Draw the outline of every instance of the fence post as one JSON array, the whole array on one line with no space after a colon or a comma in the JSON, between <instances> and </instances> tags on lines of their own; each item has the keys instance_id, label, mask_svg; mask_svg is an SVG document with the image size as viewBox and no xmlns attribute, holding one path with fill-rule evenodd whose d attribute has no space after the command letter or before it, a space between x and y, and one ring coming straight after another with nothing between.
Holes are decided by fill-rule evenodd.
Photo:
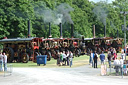
<instances>
[{"instance_id":1,"label":"fence post","mask_svg":"<svg viewBox=\"0 0 128 85\"><path fill-rule=\"evenodd\" d=\"M121 75L123 79L123 68L124 67L120 66L122 68L121 71Z\"/></svg>"},{"instance_id":2,"label":"fence post","mask_svg":"<svg viewBox=\"0 0 128 85\"><path fill-rule=\"evenodd\" d=\"M110 66L110 76L111 74L111 64Z\"/></svg>"}]
</instances>

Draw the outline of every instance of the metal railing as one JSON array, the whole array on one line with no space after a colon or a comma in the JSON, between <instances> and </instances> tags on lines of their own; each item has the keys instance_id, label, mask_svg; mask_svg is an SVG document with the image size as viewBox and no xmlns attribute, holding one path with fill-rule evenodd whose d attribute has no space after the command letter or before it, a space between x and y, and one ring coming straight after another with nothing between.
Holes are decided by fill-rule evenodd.
<instances>
[{"instance_id":1,"label":"metal railing","mask_svg":"<svg viewBox=\"0 0 128 85\"><path fill-rule=\"evenodd\" d=\"M1 71L0 74L1 75L5 77L6 76L12 75L13 68L12 64L7 64L7 70L5 71L6 70ZM4 67L2 68L4 69Z\"/></svg>"},{"instance_id":2,"label":"metal railing","mask_svg":"<svg viewBox=\"0 0 128 85\"><path fill-rule=\"evenodd\" d=\"M114 64L112 64L110 65L110 69L109 69L110 71L109 71L109 75L111 75L111 71L112 71L112 66L114 70L116 70L116 68L114 69L115 66L119 66L119 68L118 69L121 69L120 72L121 75L120 76L122 76L123 79L123 72L124 72L124 68L121 66L126 65L126 68L127 68L128 64L114 65ZM121 71L121 70L123 70ZM122 69L121 68L122 68ZM116 72L116 71L115 71Z\"/></svg>"}]
</instances>

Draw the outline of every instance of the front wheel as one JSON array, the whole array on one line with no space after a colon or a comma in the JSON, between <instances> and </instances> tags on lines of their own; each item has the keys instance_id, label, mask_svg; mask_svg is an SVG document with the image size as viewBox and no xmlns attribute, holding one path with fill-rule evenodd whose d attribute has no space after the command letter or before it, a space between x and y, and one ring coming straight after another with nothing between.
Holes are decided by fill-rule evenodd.
<instances>
[{"instance_id":1,"label":"front wheel","mask_svg":"<svg viewBox=\"0 0 128 85\"><path fill-rule=\"evenodd\" d=\"M27 53L23 53L21 57L21 61L24 63L27 63L29 59L29 57Z\"/></svg>"},{"instance_id":2,"label":"front wheel","mask_svg":"<svg viewBox=\"0 0 128 85\"><path fill-rule=\"evenodd\" d=\"M51 59L51 52L47 52L47 60L50 61Z\"/></svg>"},{"instance_id":3,"label":"front wheel","mask_svg":"<svg viewBox=\"0 0 128 85\"><path fill-rule=\"evenodd\" d=\"M78 49L76 49L75 54L76 58L77 57L81 56L78 54L80 53Z\"/></svg>"}]
</instances>

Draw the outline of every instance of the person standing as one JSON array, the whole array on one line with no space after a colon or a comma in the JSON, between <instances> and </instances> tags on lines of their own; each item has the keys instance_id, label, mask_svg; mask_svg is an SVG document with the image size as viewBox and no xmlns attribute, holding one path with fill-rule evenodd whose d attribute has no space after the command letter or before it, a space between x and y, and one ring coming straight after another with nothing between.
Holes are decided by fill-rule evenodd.
<instances>
[{"instance_id":1,"label":"person standing","mask_svg":"<svg viewBox=\"0 0 128 85\"><path fill-rule=\"evenodd\" d=\"M123 73L123 64L124 62L121 56L120 58L120 71L122 75Z\"/></svg>"},{"instance_id":2,"label":"person standing","mask_svg":"<svg viewBox=\"0 0 128 85\"><path fill-rule=\"evenodd\" d=\"M92 64L92 68L93 66L93 62L94 54L91 50L90 53L90 59L89 63Z\"/></svg>"},{"instance_id":3,"label":"person standing","mask_svg":"<svg viewBox=\"0 0 128 85\"><path fill-rule=\"evenodd\" d=\"M97 68L97 62L98 56L95 50L94 57L94 68Z\"/></svg>"},{"instance_id":4,"label":"person standing","mask_svg":"<svg viewBox=\"0 0 128 85\"><path fill-rule=\"evenodd\" d=\"M67 57L65 53L65 52L64 50L62 54L63 56L63 62L65 66L66 64L66 57Z\"/></svg>"},{"instance_id":5,"label":"person standing","mask_svg":"<svg viewBox=\"0 0 128 85\"><path fill-rule=\"evenodd\" d=\"M114 49L113 52L113 57L114 55L113 59L114 61L117 57L117 53L115 49L116 48L112 48Z\"/></svg>"},{"instance_id":6,"label":"person standing","mask_svg":"<svg viewBox=\"0 0 128 85\"><path fill-rule=\"evenodd\" d=\"M69 66L69 51L66 52L67 60L67 66Z\"/></svg>"},{"instance_id":7,"label":"person standing","mask_svg":"<svg viewBox=\"0 0 128 85\"><path fill-rule=\"evenodd\" d=\"M0 53L0 71L3 71L3 56L1 52Z\"/></svg>"},{"instance_id":8,"label":"person standing","mask_svg":"<svg viewBox=\"0 0 128 85\"><path fill-rule=\"evenodd\" d=\"M105 58L105 56L103 50L101 55L100 53L100 56L101 64L104 64Z\"/></svg>"},{"instance_id":9,"label":"person standing","mask_svg":"<svg viewBox=\"0 0 128 85\"><path fill-rule=\"evenodd\" d=\"M70 50L69 54L70 66L71 67L72 66L73 54Z\"/></svg>"},{"instance_id":10,"label":"person standing","mask_svg":"<svg viewBox=\"0 0 128 85\"><path fill-rule=\"evenodd\" d=\"M124 61L125 59L125 54L123 50L121 53L121 56Z\"/></svg>"},{"instance_id":11,"label":"person standing","mask_svg":"<svg viewBox=\"0 0 128 85\"><path fill-rule=\"evenodd\" d=\"M61 51L60 53L60 63L61 67L63 63L63 56Z\"/></svg>"},{"instance_id":12,"label":"person standing","mask_svg":"<svg viewBox=\"0 0 128 85\"><path fill-rule=\"evenodd\" d=\"M123 69L124 75L127 75L127 68L126 64L128 63L124 62Z\"/></svg>"},{"instance_id":13,"label":"person standing","mask_svg":"<svg viewBox=\"0 0 128 85\"><path fill-rule=\"evenodd\" d=\"M114 61L115 68L114 66L114 68L116 72L116 75L119 75L119 73L120 61L116 58Z\"/></svg>"},{"instance_id":14,"label":"person standing","mask_svg":"<svg viewBox=\"0 0 128 85\"><path fill-rule=\"evenodd\" d=\"M111 67L111 60L112 56L110 51L108 51L108 57L107 55L108 60L109 68Z\"/></svg>"},{"instance_id":15,"label":"person standing","mask_svg":"<svg viewBox=\"0 0 128 85\"><path fill-rule=\"evenodd\" d=\"M4 71L7 71L7 56L4 51L3 55L3 59L4 67Z\"/></svg>"},{"instance_id":16,"label":"person standing","mask_svg":"<svg viewBox=\"0 0 128 85\"><path fill-rule=\"evenodd\" d=\"M60 54L61 53L57 52L57 65L61 66L60 65Z\"/></svg>"}]
</instances>

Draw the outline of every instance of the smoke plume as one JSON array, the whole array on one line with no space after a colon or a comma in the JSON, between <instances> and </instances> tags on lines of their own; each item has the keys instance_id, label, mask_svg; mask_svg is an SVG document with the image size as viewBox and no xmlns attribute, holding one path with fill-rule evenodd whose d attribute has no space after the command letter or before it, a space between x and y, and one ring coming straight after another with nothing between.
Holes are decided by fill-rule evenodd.
<instances>
[{"instance_id":1,"label":"smoke plume","mask_svg":"<svg viewBox=\"0 0 128 85\"><path fill-rule=\"evenodd\" d=\"M98 17L96 18L101 21L104 25L105 27L106 25L106 21L107 13L107 9L101 5L97 6L95 6L93 10L94 14Z\"/></svg>"},{"instance_id":2,"label":"smoke plume","mask_svg":"<svg viewBox=\"0 0 128 85\"><path fill-rule=\"evenodd\" d=\"M53 11L50 9L45 10L47 9L43 10L43 15L45 24L46 23L52 23L54 20L55 19Z\"/></svg>"},{"instance_id":3,"label":"smoke plume","mask_svg":"<svg viewBox=\"0 0 128 85\"><path fill-rule=\"evenodd\" d=\"M110 21L110 25L113 29L117 30L117 29L113 23L114 22Z\"/></svg>"},{"instance_id":4,"label":"smoke plume","mask_svg":"<svg viewBox=\"0 0 128 85\"><path fill-rule=\"evenodd\" d=\"M42 7L41 5L42 9L38 7L39 8L35 7L37 8L33 8L35 9L35 13L38 15L42 15L44 17L42 17L45 23L50 23L57 24L57 25L61 23L64 24L64 23L68 23L73 24L73 22L69 13L74 10L74 9L67 4L65 3L63 3L59 5L54 9L56 10L52 10L47 7L45 6L47 5L42 5Z\"/></svg>"},{"instance_id":5,"label":"smoke plume","mask_svg":"<svg viewBox=\"0 0 128 85\"><path fill-rule=\"evenodd\" d=\"M69 13L69 12L75 10L67 4L65 3L63 3L58 6L57 7L57 14L62 14L62 16L63 14L62 23L68 23L73 24L73 22Z\"/></svg>"}]
</instances>

